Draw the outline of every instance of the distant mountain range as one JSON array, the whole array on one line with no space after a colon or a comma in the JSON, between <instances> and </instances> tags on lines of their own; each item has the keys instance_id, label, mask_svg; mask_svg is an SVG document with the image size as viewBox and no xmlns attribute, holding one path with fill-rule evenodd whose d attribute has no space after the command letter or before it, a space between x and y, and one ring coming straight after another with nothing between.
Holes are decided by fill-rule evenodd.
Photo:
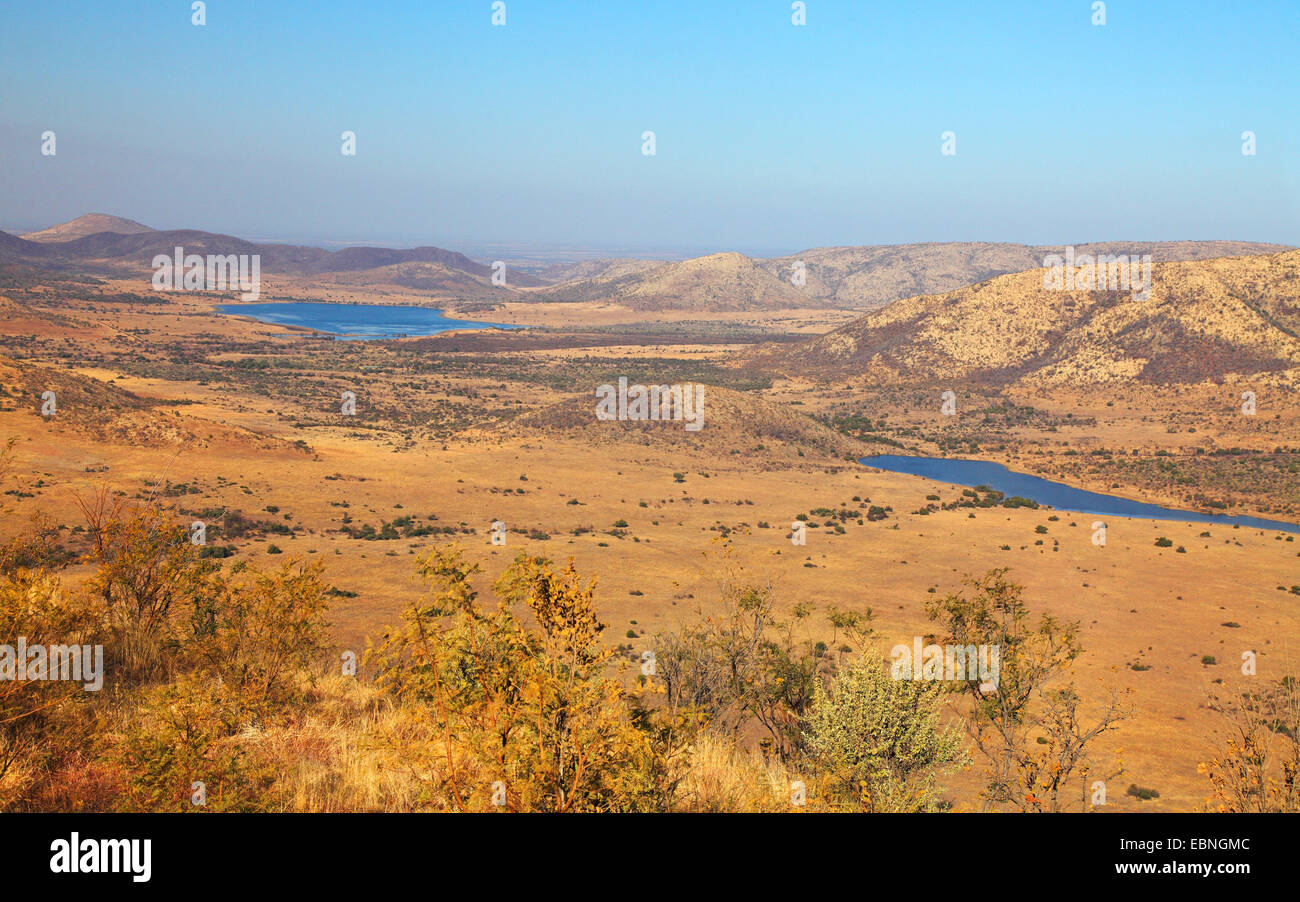
<instances>
[{"instance_id":1,"label":"distant mountain range","mask_svg":"<svg viewBox=\"0 0 1300 902\"><path fill-rule=\"evenodd\" d=\"M712 311L808 308L874 309L904 298L949 291L1000 275L1040 268L1049 254L1064 254L1064 247L993 243L929 243L904 245L818 248L781 258L755 259L735 253L716 254L685 261L655 264L649 261L591 261L559 271L570 279L530 295L530 299L552 301L608 301L643 310L679 309ZM1077 245L1076 254L1149 256L1155 261L1189 260L1274 253L1291 249L1285 245L1228 241L1112 242ZM802 272L804 285L794 285L796 272Z\"/></svg>"},{"instance_id":2,"label":"distant mountain range","mask_svg":"<svg viewBox=\"0 0 1300 902\"><path fill-rule=\"evenodd\" d=\"M1049 254L1064 254L1063 246L1032 246L1010 243L970 243L955 242L809 249L799 254L763 261L763 267L788 280L795 262L802 261L806 269L808 294L831 300L833 307L872 309L903 298L949 291L1000 275L1040 268ZM1084 243L1074 246L1076 254L1150 255L1154 261L1188 260L1273 253L1292 249L1285 245L1229 241L1133 242Z\"/></svg>"},{"instance_id":3,"label":"distant mountain range","mask_svg":"<svg viewBox=\"0 0 1300 902\"><path fill-rule=\"evenodd\" d=\"M146 271L157 254L171 255L177 246L198 254L259 254L263 274L306 277L347 285L393 285L438 297L559 302L587 301L615 304L642 311L677 310L712 312L814 308L873 309L904 298L946 292L1006 274L1039 268L1048 254L1062 253L1064 248L1003 243L948 243L816 248L785 257L761 259L730 252L671 262L627 259L590 260L549 266L539 274L508 267L506 287L491 284L492 267L456 252L436 247L409 248L350 247L335 251L306 246L252 242L232 236L196 230L155 230L131 220L104 214L92 214L21 237L0 232L0 262ZM1289 250L1288 246L1234 241L1098 242L1075 246L1078 254L1150 255L1157 262L1266 254Z\"/></svg>"},{"instance_id":4,"label":"distant mountain range","mask_svg":"<svg viewBox=\"0 0 1300 902\"><path fill-rule=\"evenodd\" d=\"M435 247L403 249L352 247L330 251L315 247L251 242L232 236L196 230L154 230L133 221L99 214L91 214L21 238L0 231L0 262L53 263L94 263L147 269L157 254L171 255L176 247L184 247L186 254L259 254L263 273L318 275L380 269L406 263L435 264L482 279L489 279L492 267L471 260L463 254ZM509 273L510 283L521 286L536 286L544 283L527 273Z\"/></svg>"}]
</instances>

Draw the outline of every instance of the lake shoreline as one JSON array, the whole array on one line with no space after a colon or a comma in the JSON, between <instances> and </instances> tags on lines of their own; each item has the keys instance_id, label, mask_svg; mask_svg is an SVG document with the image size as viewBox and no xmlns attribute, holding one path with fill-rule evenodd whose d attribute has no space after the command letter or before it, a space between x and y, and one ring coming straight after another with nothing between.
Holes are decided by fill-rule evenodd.
<instances>
[{"instance_id":1,"label":"lake shoreline","mask_svg":"<svg viewBox=\"0 0 1300 902\"><path fill-rule=\"evenodd\" d=\"M1201 512L1171 507L1077 487L1032 474L1015 471L997 462L974 459L930 457L886 454L859 458L857 463L882 471L914 476L968 488L983 486L1002 493L1005 498L1022 497L1054 510L1091 515L1250 528L1300 534L1300 524L1249 515Z\"/></svg>"},{"instance_id":2,"label":"lake shoreline","mask_svg":"<svg viewBox=\"0 0 1300 902\"><path fill-rule=\"evenodd\" d=\"M337 340L393 340L436 337L440 335L490 330L517 331L528 327L524 325L464 320L445 315L448 309L410 305L389 305L311 301L232 303L213 305L215 313L304 333L329 336Z\"/></svg>"}]
</instances>

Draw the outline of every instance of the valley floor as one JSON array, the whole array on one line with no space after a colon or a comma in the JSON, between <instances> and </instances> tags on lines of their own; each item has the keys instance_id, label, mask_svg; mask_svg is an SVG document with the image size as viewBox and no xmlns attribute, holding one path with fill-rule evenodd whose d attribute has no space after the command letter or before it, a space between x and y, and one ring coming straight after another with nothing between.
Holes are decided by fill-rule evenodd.
<instances>
[{"instance_id":1,"label":"valley floor","mask_svg":"<svg viewBox=\"0 0 1300 902\"><path fill-rule=\"evenodd\" d=\"M521 547L599 576L597 606L609 641L637 656L657 633L710 614L719 590L705 554L724 536L755 571L769 574L784 610L810 603L809 635L831 635L828 610L873 610L881 653L933 631L923 606L991 568L1009 568L1033 610L1081 621L1083 647L1074 675L1084 689L1130 688L1135 715L1107 737L1098 758L1122 760L1124 771L1108 800L1118 809L1194 810L1209 791L1197 768L1218 746L1222 719L1208 706L1211 691L1240 684L1242 653L1256 651L1261 676L1279 679L1300 656L1300 543L1283 533L1173 522L1110 519L1106 546L1094 545L1089 516L1030 508L942 508L964 498L960 488L869 470L844 458L876 451L968 453L1085 487L1171 504L1221 492L1231 511L1293 519L1300 505L1295 481L1262 486L1190 452L1208 439L1264 452L1296 440L1297 410L1233 435L1240 421L1196 398L1167 399L1163 410L1134 395L1082 397L1064 393L962 399L963 411L1017 404L1032 410L1019 418L995 411L973 427L952 426L938 415L937 385L891 394L864 385L824 386L748 369L736 352L755 340L747 326L729 343L640 344L583 344L502 354L498 337L468 335L363 346L289 337L284 329L211 315L198 303L155 309L54 302L11 313L2 354L9 357L0 439L15 437L20 486L11 490L7 532L37 508L51 516L75 545L76 498L104 484L133 498L160 500L183 521L240 515L245 529L211 540L238 558L272 563L278 554L324 561L326 578L338 591L330 614L333 644L358 651L423 592L413 570L417 551L454 538L494 576ZM648 382L695 380L759 398L774 409L810 414L838 430L722 420L699 442L681 434L608 430L594 421L578 428L529 428L527 415L549 410L621 372ZM53 372L68 380L56 417L38 415L39 382ZM980 775L974 767L952 781L951 799L958 810L976 808ZM1156 483L1156 448L1179 453L1183 482ZM355 421L339 416L337 397L351 386L361 400ZM791 545L790 526L800 514L808 521L806 546ZM1160 795L1145 802L1123 792L1133 782ZM505 547L490 542L493 520L507 524ZM646 323L610 323L629 336ZM884 520L864 517L871 505L888 509ZM531 310L494 312L526 320Z\"/></svg>"}]
</instances>

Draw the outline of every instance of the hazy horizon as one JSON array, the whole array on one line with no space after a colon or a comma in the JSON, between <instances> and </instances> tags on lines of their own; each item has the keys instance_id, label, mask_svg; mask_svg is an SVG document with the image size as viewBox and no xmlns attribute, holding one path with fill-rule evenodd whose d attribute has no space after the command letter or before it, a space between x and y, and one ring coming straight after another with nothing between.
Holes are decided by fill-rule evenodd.
<instances>
[{"instance_id":1,"label":"hazy horizon","mask_svg":"<svg viewBox=\"0 0 1300 902\"><path fill-rule=\"evenodd\" d=\"M588 259L615 258L658 260L681 260L721 253L737 252L756 259L769 259L821 248L860 246L893 246L956 243L1016 244L1034 247L1081 246L1094 243L1131 243L1239 241L1288 245L1288 242L1222 236L1161 238L1125 236L1099 237L1073 241L1037 243L971 238L936 241L884 242L871 245L852 245L845 243L778 248L732 247L648 247L606 244L520 243L467 240L439 247L480 259L523 259L539 261L576 262ZM349 247L379 247L401 249L429 246L428 242L294 237L253 234L232 234L237 238L261 244L276 244L315 247L333 251ZM0 223L0 231L17 235L42 230L70 220L15 225ZM162 231L185 229L214 232L199 225L185 225L158 229L150 223L140 223ZM79 215L102 214L138 221L133 217L101 210L93 210Z\"/></svg>"},{"instance_id":2,"label":"hazy horizon","mask_svg":"<svg viewBox=\"0 0 1300 902\"><path fill-rule=\"evenodd\" d=\"M494 26L489 2L446 9L405 2L381 6L208 4L205 26L192 25L189 3L142 2L129 35L117 28L118 11L55 2L7 11L0 64L7 99L0 117L0 220L34 229L96 210L161 228L191 228L288 242L558 249L672 248L688 255L726 249L766 256L822 246L981 240L1046 245L1121 240L1236 240L1300 245L1300 128L1293 113L1298 79L1290 54L1300 33L1300 12L1292 3L1259 3L1247 12L1211 3L1108 4L1106 25L1092 25L1089 4L992 3L964 9L928 3L877 9L820 0L807 4L806 25L792 25L790 4L722 3L664 11L567 3L508 3L506 25ZM56 133L57 154L41 154L44 132ZM355 132L355 156L342 155L343 132ZM1242 154L1245 131L1255 134L1255 156ZM645 131L655 132L655 155L643 155ZM940 152L947 131L956 154Z\"/></svg>"}]
</instances>

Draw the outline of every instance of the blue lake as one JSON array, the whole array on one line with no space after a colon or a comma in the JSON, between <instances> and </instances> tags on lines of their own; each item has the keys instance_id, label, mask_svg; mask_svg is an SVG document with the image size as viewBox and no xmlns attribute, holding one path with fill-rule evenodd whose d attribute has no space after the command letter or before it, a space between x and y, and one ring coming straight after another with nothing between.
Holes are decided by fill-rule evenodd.
<instances>
[{"instance_id":1,"label":"blue lake","mask_svg":"<svg viewBox=\"0 0 1300 902\"><path fill-rule=\"evenodd\" d=\"M221 313L247 316L267 323L308 328L350 339L380 339L407 336L427 336L458 329L518 329L524 326L460 320L447 317L438 309L408 306L382 305L360 305L305 302L280 302L276 303L234 304L219 305Z\"/></svg>"},{"instance_id":2,"label":"blue lake","mask_svg":"<svg viewBox=\"0 0 1300 902\"><path fill-rule=\"evenodd\" d=\"M1019 496L1056 509L1083 513L1147 519L1219 524L1283 531L1300 534L1300 525L1248 516L1234 516L1173 509L1080 489L1034 476L1011 471L1003 465L984 461L888 455L878 455L859 459L860 463L876 469L919 476L938 481L970 487L986 486L1010 497Z\"/></svg>"}]
</instances>

